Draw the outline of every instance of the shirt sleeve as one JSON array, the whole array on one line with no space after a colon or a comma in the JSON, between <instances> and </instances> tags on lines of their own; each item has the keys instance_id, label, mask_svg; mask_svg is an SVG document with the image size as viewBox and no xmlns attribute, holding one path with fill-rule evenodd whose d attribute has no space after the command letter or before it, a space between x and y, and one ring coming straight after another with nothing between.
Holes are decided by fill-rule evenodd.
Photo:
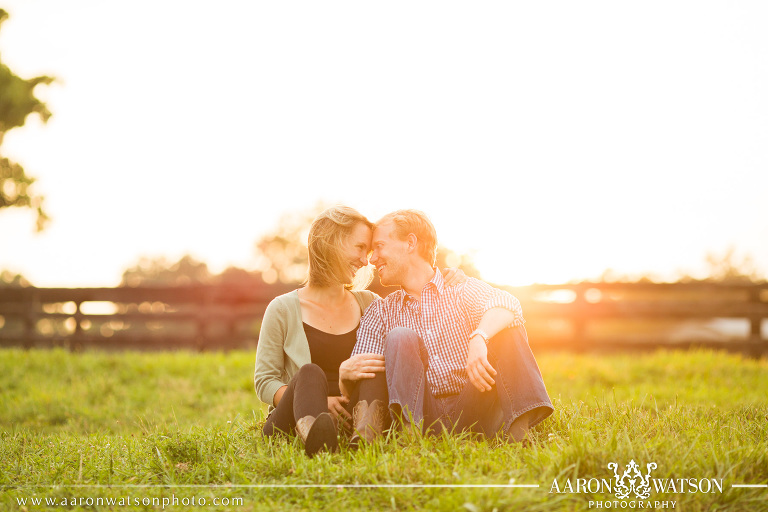
<instances>
[{"instance_id":1,"label":"shirt sleeve","mask_svg":"<svg viewBox=\"0 0 768 512\"><path fill-rule=\"evenodd\" d=\"M273 300L267 307L262 320L256 354L256 361L254 375L254 386L259 399L270 406L274 406L274 396L279 388L286 384L281 379L284 373L284 347L287 329L286 324L286 315L279 300Z\"/></svg>"},{"instance_id":2,"label":"shirt sleeve","mask_svg":"<svg viewBox=\"0 0 768 512\"><path fill-rule=\"evenodd\" d=\"M357 334L357 340L351 355L355 355L363 353L372 353L384 355L384 339L386 335L386 329L383 314L384 301L378 297L369 305L361 319L360 325Z\"/></svg>"},{"instance_id":3,"label":"shirt sleeve","mask_svg":"<svg viewBox=\"0 0 768 512\"><path fill-rule=\"evenodd\" d=\"M474 278L469 278L463 285L463 289L459 296L460 307L469 319L473 329L477 328L484 314L491 309L498 308L504 308L514 313L514 319L507 327L523 325L525 322L519 300L508 292L495 288L484 282Z\"/></svg>"}]
</instances>

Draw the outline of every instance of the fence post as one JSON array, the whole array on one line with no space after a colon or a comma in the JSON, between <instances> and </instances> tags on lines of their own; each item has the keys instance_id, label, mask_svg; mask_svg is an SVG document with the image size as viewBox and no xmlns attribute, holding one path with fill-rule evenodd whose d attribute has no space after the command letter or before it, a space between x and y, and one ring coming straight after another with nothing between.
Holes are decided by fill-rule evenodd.
<instances>
[{"instance_id":1,"label":"fence post","mask_svg":"<svg viewBox=\"0 0 768 512\"><path fill-rule=\"evenodd\" d=\"M227 321L227 332L228 338L227 343L232 343L234 339L235 339L237 335L238 325L238 319L235 314L230 312L229 317Z\"/></svg>"},{"instance_id":2,"label":"fence post","mask_svg":"<svg viewBox=\"0 0 768 512\"><path fill-rule=\"evenodd\" d=\"M753 352L757 357L762 353L768 352L768 339L762 339L762 322L763 320L762 313L758 313L762 304L763 304L761 295L762 289L758 286L753 286L749 292L749 301L750 305L754 305L754 311L750 318L750 334L749 341L754 345Z\"/></svg>"},{"instance_id":3,"label":"fence post","mask_svg":"<svg viewBox=\"0 0 768 512\"><path fill-rule=\"evenodd\" d=\"M585 338L586 334L586 311L587 304L585 296L586 288L579 286L572 288L576 295L573 305L574 314L572 320L574 331L574 347L580 351L586 349L586 342Z\"/></svg>"},{"instance_id":4,"label":"fence post","mask_svg":"<svg viewBox=\"0 0 768 512\"><path fill-rule=\"evenodd\" d=\"M197 348L200 352L205 351L207 345L208 315L211 299L211 295L209 287L204 287L197 303L198 310L197 313L198 318L197 325L198 332L197 335Z\"/></svg>"},{"instance_id":5,"label":"fence post","mask_svg":"<svg viewBox=\"0 0 768 512\"><path fill-rule=\"evenodd\" d=\"M26 306L26 310L24 320L24 337L23 346L26 351L33 347L33 339L37 337L37 326L38 312L40 305L39 295L33 288L30 292L30 296Z\"/></svg>"},{"instance_id":6,"label":"fence post","mask_svg":"<svg viewBox=\"0 0 768 512\"><path fill-rule=\"evenodd\" d=\"M79 351L82 345L83 332L82 325L83 317L81 309L82 301L78 300L76 302L75 300L76 308L73 318L74 317L76 325L75 327L75 331L69 346L70 352L74 352Z\"/></svg>"}]
</instances>

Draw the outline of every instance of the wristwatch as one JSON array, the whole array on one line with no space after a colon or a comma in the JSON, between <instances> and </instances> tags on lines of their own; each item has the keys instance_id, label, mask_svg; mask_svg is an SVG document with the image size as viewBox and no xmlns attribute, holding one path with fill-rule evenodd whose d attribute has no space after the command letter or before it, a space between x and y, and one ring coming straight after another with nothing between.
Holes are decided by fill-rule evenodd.
<instances>
[{"instance_id":1,"label":"wristwatch","mask_svg":"<svg viewBox=\"0 0 768 512\"><path fill-rule=\"evenodd\" d=\"M488 342L489 344L490 338L487 333L483 330L478 328L470 334L469 338L470 340L476 336L477 335L479 335L484 341L487 346Z\"/></svg>"}]
</instances>

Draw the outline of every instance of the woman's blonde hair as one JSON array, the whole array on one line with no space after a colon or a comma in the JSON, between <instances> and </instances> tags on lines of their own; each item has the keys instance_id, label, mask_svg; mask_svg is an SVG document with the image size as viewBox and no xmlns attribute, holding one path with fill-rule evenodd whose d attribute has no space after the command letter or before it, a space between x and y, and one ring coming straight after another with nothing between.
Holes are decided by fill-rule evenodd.
<instances>
[{"instance_id":1,"label":"woman's blonde hair","mask_svg":"<svg viewBox=\"0 0 768 512\"><path fill-rule=\"evenodd\" d=\"M348 283L348 275L349 263L344 254L344 245L351 235L355 227L361 223L370 229L374 226L369 220L353 208L345 206L334 206L323 211L313 222L310 228L308 239L309 267L307 282L309 285L322 287L338 284L344 284L347 289L363 289L369 285L373 275L369 266L366 272L363 268L356 274L352 283Z\"/></svg>"}]
</instances>

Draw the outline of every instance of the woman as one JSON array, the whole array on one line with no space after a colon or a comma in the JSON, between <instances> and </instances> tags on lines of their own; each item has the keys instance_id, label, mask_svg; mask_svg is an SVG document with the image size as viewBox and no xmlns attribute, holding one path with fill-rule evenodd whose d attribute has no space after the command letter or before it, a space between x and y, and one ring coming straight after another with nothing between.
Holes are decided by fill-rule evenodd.
<instances>
[{"instance_id":1,"label":"woman","mask_svg":"<svg viewBox=\"0 0 768 512\"><path fill-rule=\"evenodd\" d=\"M335 451L338 446L336 422L348 425L351 407L350 399L341 395L338 382L340 364L349 358L356 340L356 332L363 313L370 303L379 297L374 293L363 289L370 283L371 275L368 265L373 224L357 211L348 207L339 206L327 209L316 218L311 226L308 240L309 272L306 286L275 298L268 306L263 318L256 356L254 383L259 398L270 406L270 412L263 430L264 435L270 436L278 431L287 432L295 431L304 443L306 453L311 456L323 449ZM357 358L355 367L348 370L359 379L366 378L373 372L384 372L384 356L371 355L366 358ZM365 267L369 272L358 272Z\"/></svg>"}]
</instances>

